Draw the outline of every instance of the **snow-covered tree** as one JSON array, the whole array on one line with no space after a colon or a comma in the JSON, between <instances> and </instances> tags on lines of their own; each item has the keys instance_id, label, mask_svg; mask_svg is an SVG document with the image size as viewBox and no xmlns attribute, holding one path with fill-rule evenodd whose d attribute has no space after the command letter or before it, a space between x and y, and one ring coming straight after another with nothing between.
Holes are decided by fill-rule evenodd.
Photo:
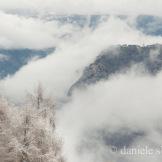
<instances>
[{"instance_id":1,"label":"snow-covered tree","mask_svg":"<svg viewBox=\"0 0 162 162\"><path fill-rule=\"evenodd\" d=\"M15 137L12 131L13 131L12 127L13 125L11 117L12 112L11 111L10 106L6 100L4 99L0 99L0 161L5 162L17 162L12 160L16 159L17 154L16 151L17 147L17 143L15 139Z\"/></svg>"},{"instance_id":2,"label":"snow-covered tree","mask_svg":"<svg viewBox=\"0 0 162 162\"><path fill-rule=\"evenodd\" d=\"M61 152L62 146L62 141L57 135L55 129L55 105L50 98L45 97L40 85L37 90L34 94L30 95L30 98L28 102L25 106L17 107L10 105L4 100L0 100L0 162L63 162L64 160Z\"/></svg>"}]
</instances>

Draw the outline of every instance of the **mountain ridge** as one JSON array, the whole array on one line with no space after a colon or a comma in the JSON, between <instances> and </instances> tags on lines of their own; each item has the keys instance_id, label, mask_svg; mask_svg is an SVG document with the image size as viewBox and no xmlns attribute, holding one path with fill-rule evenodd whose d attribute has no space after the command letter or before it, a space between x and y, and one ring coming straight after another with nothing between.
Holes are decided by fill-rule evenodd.
<instances>
[{"instance_id":1,"label":"mountain ridge","mask_svg":"<svg viewBox=\"0 0 162 162\"><path fill-rule=\"evenodd\" d=\"M138 64L143 66L146 74L155 75L162 69L162 45L160 44L154 44L152 45L143 46L135 45L121 45L113 46L101 52L94 62L93 62L85 68L82 75L77 82L74 83L69 90L68 95L70 95L75 88L84 88L88 86L89 85L97 83L99 81L109 79L111 75L122 73L120 72L126 71L132 67L133 66Z\"/></svg>"},{"instance_id":2,"label":"mountain ridge","mask_svg":"<svg viewBox=\"0 0 162 162\"><path fill-rule=\"evenodd\" d=\"M12 75L16 73L21 67L25 65L30 61L35 58L40 59L38 58L43 58L50 54L51 53L56 49L52 48L40 50L37 50L27 49L23 48L25 49L0 49L0 79L2 79L9 75Z\"/></svg>"}]
</instances>

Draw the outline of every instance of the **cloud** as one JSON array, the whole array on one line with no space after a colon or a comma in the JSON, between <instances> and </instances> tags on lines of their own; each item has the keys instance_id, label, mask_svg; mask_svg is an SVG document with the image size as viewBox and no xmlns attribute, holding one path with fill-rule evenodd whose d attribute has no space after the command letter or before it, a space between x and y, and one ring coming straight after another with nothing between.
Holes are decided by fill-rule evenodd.
<instances>
[{"instance_id":1,"label":"cloud","mask_svg":"<svg viewBox=\"0 0 162 162\"><path fill-rule=\"evenodd\" d=\"M42 22L38 20L35 20L31 18L27 19L20 17L12 15L9 15L2 12L0 12L0 20L1 24L0 35L1 35L0 42L0 46L4 48L40 48L49 47L54 45L54 39L51 37L52 33L49 32L49 29L53 26L50 24L45 24ZM49 43L52 42L53 42L53 43Z\"/></svg>"},{"instance_id":2,"label":"cloud","mask_svg":"<svg viewBox=\"0 0 162 162\"><path fill-rule=\"evenodd\" d=\"M117 161L121 159L120 155L116 153L112 156L108 149L109 149L101 140L103 134L99 134L96 137L95 131L99 130L106 131L110 134L115 132L120 133L125 129L127 130L125 136L129 136L132 131L137 132L144 132L145 135L139 138L135 139L130 147L134 147L136 148L140 146L142 147L149 146L150 148L155 147L160 148L161 144L161 126L160 124L162 119L161 112L162 112L161 107L162 106L161 99L162 89L161 85L162 77L162 72L157 77L143 76L137 76L134 72L122 75L116 76L111 80L99 82L97 85L90 86L85 90L77 90L73 96L73 99L60 110L58 117L59 130L65 139L65 154L69 157L68 161L84 161L88 162L95 161L105 161L112 160ZM124 156L122 158L129 162L147 160L153 157L148 156L140 157L135 155L130 157ZM159 157L155 155L155 162L160 161ZM86 145L84 147L83 143L84 139L86 141ZM79 148L83 151L80 154ZM123 140L119 142L123 143L122 142L126 145ZM114 140L119 140L120 139L115 139L115 135Z\"/></svg>"},{"instance_id":3,"label":"cloud","mask_svg":"<svg viewBox=\"0 0 162 162\"><path fill-rule=\"evenodd\" d=\"M77 29L74 29L74 27L70 25L66 24L61 26L55 21L50 22L42 20L38 18L26 17L28 18L17 15L7 14L3 12L0 12L0 21L1 25L0 32L0 47L3 48L19 48L40 49L53 47L56 47L60 41L64 41L67 39L61 39L65 34L69 34L77 32Z\"/></svg>"},{"instance_id":4,"label":"cloud","mask_svg":"<svg viewBox=\"0 0 162 162\"><path fill-rule=\"evenodd\" d=\"M45 13L50 12L48 13L63 14L70 14L74 13L81 14L94 14L98 13L115 14L145 14L158 15L162 15L161 6L162 4L161 0L155 0L157 1L151 0L141 0L140 2L137 0L76 0L78 1L72 0L45 0L47 1L39 0L12 0L12 3L10 0L0 1L0 9L5 10L28 10L37 12L41 13Z\"/></svg>"},{"instance_id":5,"label":"cloud","mask_svg":"<svg viewBox=\"0 0 162 162\"><path fill-rule=\"evenodd\" d=\"M142 33L135 28L129 21L133 21L132 16L130 19L122 20L112 15L107 21L102 23L94 30L86 26L82 29L72 25L61 25L54 21L47 21L37 17L24 17L19 14L11 14L15 9L15 12L21 11L28 12L29 9L31 12L37 12L41 15L51 13L63 14L67 13L92 14L97 13L130 14L134 15L139 14L151 14L162 15L161 10L161 1L143 0L139 1L135 0L130 0L108 1L100 0L77 1L71 0L67 1L63 0L49 0L45 1L35 0L16 0L12 1L5 0L0 3L0 9L6 12L0 12L0 20L1 24L0 35L0 46L4 48L30 48L35 49L46 48L56 46L57 48L53 54L43 59L32 61L17 72L14 76L10 76L0 81L0 89L2 94L8 97L19 102L25 98L26 92L31 91L41 82L46 91L51 94L58 100L66 98L66 94L71 86L82 74L84 68L94 61L97 56L104 50L113 45L122 44L133 44L146 45L156 43L162 43L162 38L155 36L149 36ZM160 125L161 117L161 84L162 76L160 73L156 78L131 76L132 75L122 75L108 81L102 82L90 87L85 91L77 91L70 102L66 103L58 115L59 132L62 133L65 143L65 154L70 162L78 161L90 162L94 160L102 161L107 149L104 145L94 139L92 141L88 138L89 142L96 143L98 149L91 153L83 150L83 156L78 156L77 149L81 142L87 130L91 135L91 130L103 128L107 128L112 132L125 127L135 131L142 130L146 131L148 137L135 142L143 143L146 142L150 143L156 136L161 137L160 133L155 130ZM116 160L116 157L112 157L109 153L109 160ZM157 52L153 50L153 56L153 60L156 56ZM158 144L159 140L153 142Z\"/></svg>"},{"instance_id":6,"label":"cloud","mask_svg":"<svg viewBox=\"0 0 162 162\"><path fill-rule=\"evenodd\" d=\"M100 82L84 91L76 91L71 101L63 105L57 116L58 131L64 139L64 152L68 161L88 162L101 161L117 161L120 156L107 152L108 147L100 140L100 134L95 136L94 132L101 129L106 130L111 133L118 132L125 127L131 132L145 131L143 132L147 135L134 142L135 145L142 144L144 145L152 143L156 144L160 142L157 138L162 136L159 132L161 119L161 86L162 74L160 74L156 77L152 78L147 76L139 76L128 74L124 75L116 76L112 79L104 82ZM128 20L122 20L113 16L106 21L102 23L94 30L93 30L88 27L76 30L70 30L73 36L65 41L59 41L59 46L53 54L43 59L34 61L25 66L13 76L6 78L0 82L1 93L11 99L18 101L23 101L27 92L32 91L40 81L41 82L46 91L52 95L56 100L66 99L66 94L73 83L75 83L82 74L84 68L94 61L97 56L104 50L113 45L122 44L137 44L141 45L145 44L162 43L161 37L152 36L148 36L136 30L132 25L128 25ZM150 54L150 59L154 59L152 55L156 57L157 51L152 51ZM95 146L88 149L84 148L90 145ZM134 160L127 157L125 157L129 162ZM60 26L56 29L60 32ZM88 145L84 146L83 141ZM78 150L82 152L78 154ZM138 160L134 159L135 162Z\"/></svg>"},{"instance_id":7,"label":"cloud","mask_svg":"<svg viewBox=\"0 0 162 162\"><path fill-rule=\"evenodd\" d=\"M60 98L63 96L66 96L67 91L71 86L81 75L85 67L95 60L95 59L103 50L107 49L110 45L125 44L137 44L141 45L145 44L162 43L161 37L149 36L145 35L133 28L129 26L126 22L115 17L110 17L107 21L102 23L98 26L96 30L86 27L77 31L71 30L73 36L66 40L59 41L58 47L55 53L46 58L42 60L38 60L30 63L19 71L13 76L9 77L4 80L0 82L2 89L7 89L3 93L9 96L14 96L18 98L20 96L24 96L26 90L30 90L40 82L49 90L53 88L53 93L57 92L57 97ZM60 27L56 28L59 32ZM66 31L67 28L62 28ZM15 85L19 85L18 87Z\"/></svg>"}]
</instances>

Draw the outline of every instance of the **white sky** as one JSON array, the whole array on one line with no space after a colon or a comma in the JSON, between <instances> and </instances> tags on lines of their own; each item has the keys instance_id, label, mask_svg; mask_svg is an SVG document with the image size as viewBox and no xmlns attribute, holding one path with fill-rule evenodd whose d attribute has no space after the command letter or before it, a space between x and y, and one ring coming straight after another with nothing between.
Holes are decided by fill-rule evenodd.
<instances>
[{"instance_id":1,"label":"white sky","mask_svg":"<svg viewBox=\"0 0 162 162\"><path fill-rule=\"evenodd\" d=\"M126 14L147 14L158 15L162 15L162 9L161 11L162 1L160 0L3 0L1 1L0 2L0 9L5 10L17 10L15 9L22 10L28 10L40 12L47 12L47 11L61 14L68 13L78 13L86 14L101 13L105 13Z\"/></svg>"}]
</instances>

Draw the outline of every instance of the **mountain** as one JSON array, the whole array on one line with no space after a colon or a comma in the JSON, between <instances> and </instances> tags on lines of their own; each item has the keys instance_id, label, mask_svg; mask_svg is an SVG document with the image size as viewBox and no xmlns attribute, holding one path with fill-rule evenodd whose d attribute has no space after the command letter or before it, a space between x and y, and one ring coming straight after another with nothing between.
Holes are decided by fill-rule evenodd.
<instances>
[{"instance_id":1,"label":"mountain","mask_svg":"<svg viewBox=\"0 0 162 162\"><path fill-rule=\"evenodd\" d=\"M110 132L108 128L106 130L105 128L103 129L91 130L86 132L85 135L87 138L84 139L81 144L80 149L81 153L83 151L95 150L97 151L99 146L102 144L102 148L104 146L106 153L109 157L110 153L110 147L114 152L118 151L115 149L123 149L124 147L128 148L131 147L134 142L139 140L145 137L147 133L145 131L137 130L136 131L128 129L129 128L120 128L120 129L113 132ZM94 142L89 142L92 141ZM119 161L121 161L120 159Z\"/></svg>"},{"instance_id":2,"label":"mountain","mask_svg":"<svg viewBox=\"0 0 162 162\"><path fill-rule=\"evenodd\" d=\"M87 85L94 84L100 80L109 79L112 75L120 73L125 71L132 67L134 65L140 65L144 71L145 73L149 73L151 75L156 75L162 68L162 45L158 44L154 44L154 45L143 46L131 45L120 45L111 47L108 49L104 51L96 58L95 62L91 63L89 66L84 69L83 74L77 82L70 88L69 93L70 94L72 93L73 89L80 87L86 87Z\"/></svg>"},{"instance_id":3,"label":"mountain","mask_svg":"<svg viewBox=\"0 0 162 162\"><path fill-rule=\"evenodd\" d=\"M27 63L33 59L37 59L46 57L48 55L54 51L54 48L50 48L50 49L39 50L23 49L0 49L0 80L8 75L12 75L17 71L23 66L27 64Z\"/></svg>"},{"instance_id":4,"label":"mountain","mask_svg":"<svg viewBox=\"0 0 162 162\"><path fill-rule=\"evenodd\" d=\"M122 45L114 46L110 47L102 52L96 59L96 60L89 65L85 68L82 75L77 82L73 84L69 91L69 95L71 95L74 89L79 88L85 88L90 85L94 84L100 81L109 79L112 75L116 74L123 73L135 65L144 73L146 73L152 76L156 75L162 68L162 45L158 44L145 46L131 45ZM81 147L81 152L84 151L94 150L97 151L99 146L102 144L102 148L104 146L107 155L109 156L109 149L112 148L112 151L116 152L116 149L123 149L124 147L129 148L134 142L144 138L147 136L147 132L140 130L135 130L125 127L120 128L120 129L113 132L109 131L108 127L104 128L96 129L92 130L88 129L85 136L87 137L82 142ZM106 160L110 157L106 157ZM118 161L121 161L120 157ZM122 160L125 161L125 159Z\"/></svg>"},{"instance_id":5,"label":"mountain","mask_svg":"<svg viewBox=\"0 0 162 162\"><path fill-rule=\"evenodd\" d=\"M56 21L60 24L62 25L65 24L71 24L75 26L82 27L80 28L88 27L93 29L97 28L100 24L108 20L110 16L110 15L71 15L54 15L50 14L52 15L47 15L42 18L46 20L47 21ZM149 15L140 15L135 18L135 24L134 24L137 29L143 33L149 35L162 36L162 17L155 16ZM116 15L114 16L122 20L127 20L128 25L131 25L131 23L129 23L129 16L125 15Z\"/></svg>"},{"instance_id":6,"label":"mountain","mask_svg":"<svg viewBox=\"0 0 162 162\"><path fill-rule=\"evenodd\" d=\"M56 21L59 25L70 24L79 27L83 28L88 26L89 27L93 29L97 28L98 25L108 20L109 17L112 16L112 15L106 14L92 14L88 15L84 14L84 15L79 14L75 14L59 15L54 12L49 13L45 13L41 15L39 13L28 10L22 9L24 10L13 10L7 11L6 9L5 13L15 15L20 15L27 18L30 17L38 19L41 19L45 21ZM148 15L140 15L136 17L135 17L133 26L134 26L134 24L137 29L145 34L149 35L162 36L162 17L158 16ZM128 20L127 22L130 26L131 24L129 21L130 16L128 15L113 15L114 16L122 20Z\"/></svg>"},{"instance_id":7,"label":"mountain","mask_svg":"<svg viewBox=\"0 0 162 162\"><path fill-rule=\"evenodd\" d=\"M149 15L151 16L146 15L148 16L144 15L141 15L137 17L136 20L137 23L136 24L137 29L138 29L144 33L148 35L161 36L162 36L162 17L153 16Z\"/></svg>"},{"instance_id":8,"label":"mountain","mask_svg":"<svg viewBox=\"0 0 162 162\"><path fill-rule=\"evenodd\" d=\"M60 24L62 25L65 24L70 24L81 27L82 28L87 27L95 29L99 24L107 20L110 16L108 15L58 15L52 16L54 15L49 15L45 17L46 20L51 21L56 21Z\"/></svg>"}]
</instances>

